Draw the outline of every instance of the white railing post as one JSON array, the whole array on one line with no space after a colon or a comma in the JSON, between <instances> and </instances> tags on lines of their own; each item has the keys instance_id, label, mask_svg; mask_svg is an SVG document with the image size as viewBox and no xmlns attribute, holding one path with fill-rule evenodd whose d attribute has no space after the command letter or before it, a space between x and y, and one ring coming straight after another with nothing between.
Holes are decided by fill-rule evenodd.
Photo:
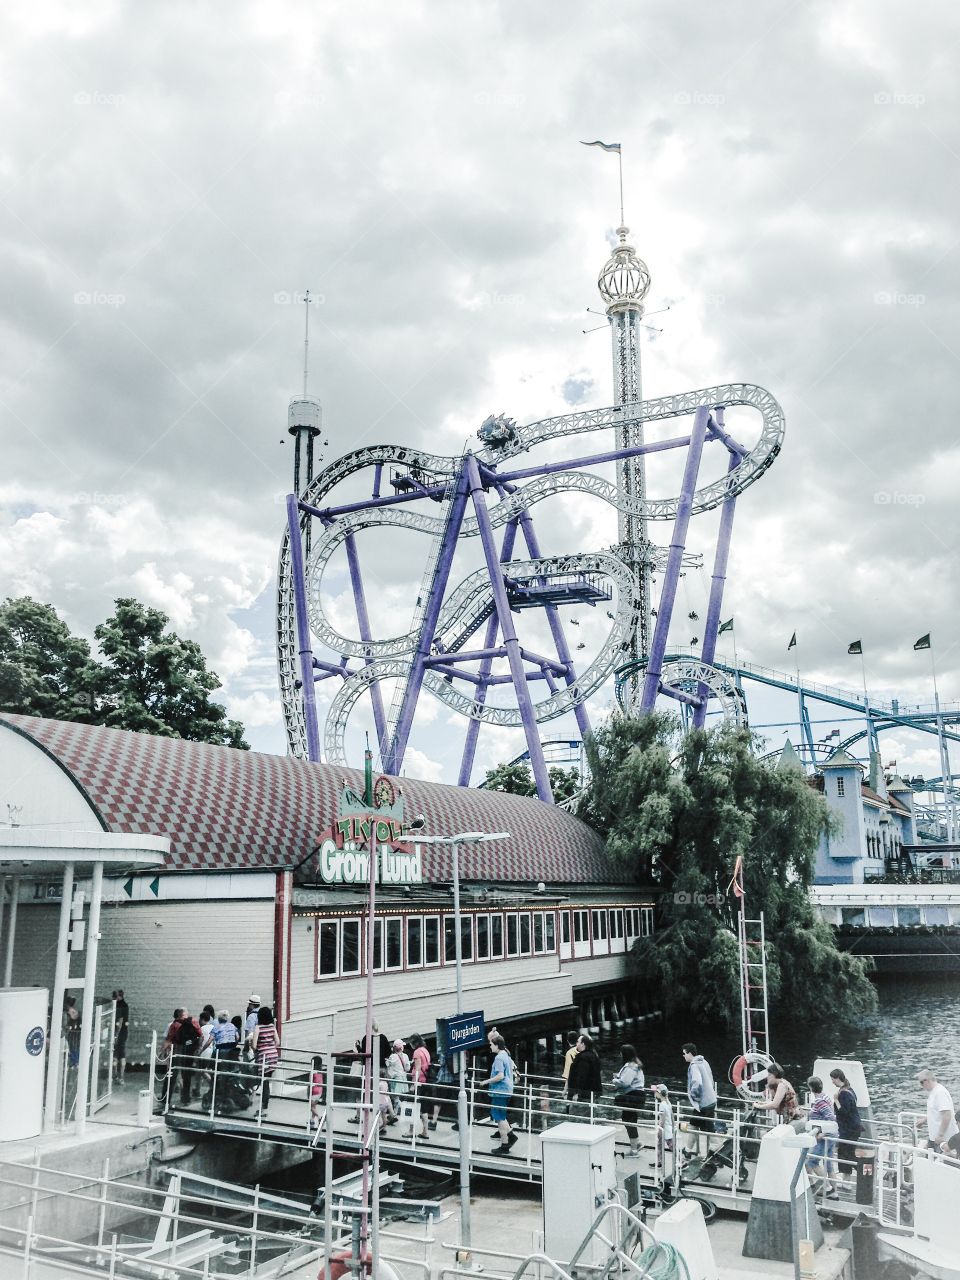
<instances>
[{"instance_id":1,"label":"white railing post","mask_svg":"<svg viewBox=\"0 0 960 1280\"><path fill-rule=\"evenodd\" d=\"M156 1084L157 1031L154 1029L151 1034L150 1059L148 1075L148 1087L151 1097L151 1113L156 1100L155 1088Z\"/></svg>"},{"instance_id":2,"label":"white railing post","mask_svg":"<svg viewBox=\"0 0 960 1280\"><path fill-rule=\"evenodd\" d=\"M105 1225L110 1162L109 1158L105 1158L102 1165L100 1203L98 1214L98 1226L97 1245L98 1253L103 1247Z\"/></svg>"},{"instance_id":3,"label":"white railing post","mask_svg":"<svg viewBox=\"0 0 960 1280\"><path fill-rule=\"evenodd\" d=\"M218 1076L218 1071L219 1055L215 1047L213 1060L214 1064L212 1078L210 1100L210 1115L211 1121L215 1116Z\"/></svg>"},{"instance_id":4,"label":"white railing post","mask_svg":"<svg viewBox=\"0 0 960 1280\"><path fill-rule=\"evenodd\" d=\"M250 1250L250 1258L249 1273L250 1277L254 1277L256 1273L256 1250L259 1209L259 1203L260 1185L258 1182L254 1188L254 1196L252 1218L252 1226Z\"/></svg>"}]
</instances>

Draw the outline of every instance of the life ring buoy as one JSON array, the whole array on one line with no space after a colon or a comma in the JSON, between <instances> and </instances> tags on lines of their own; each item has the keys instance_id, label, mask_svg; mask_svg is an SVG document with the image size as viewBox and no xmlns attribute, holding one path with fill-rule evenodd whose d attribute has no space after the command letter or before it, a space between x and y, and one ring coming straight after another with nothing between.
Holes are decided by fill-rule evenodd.
<instances>
[{"instance_id":1,"label":"life ring buoy","mask_svg":"<svg viewBox=\"0 0 960 1280\"><path fill-rule=\"evenodd\" d=\"M752 1103L763 1096L766 1085L767 1068L773 1064L774 1059L765 1053L753 1051L738 1056L732 1063L728 1075L729 1080L740 1097Z\"/></svg>"},{"instance_id":2,"label":"life ring buoy","mask_svg":"<svg viewBox=\"0 0 960 1280\"><path fill-rule=\"evenodd\" d=\"M351 1266L352 1254L350 1250L335 1252L331 1256L329 1278L322 1264L318 1273L317 1280L339 1280L351 1274ZM400 1280L398 1274L394 1268L381 1260L378 1270L381 1280ZM369 1276L371 1272L371 1256L369 1250L363 1251L360 1275Z\"/></svg>"}]
</instances>

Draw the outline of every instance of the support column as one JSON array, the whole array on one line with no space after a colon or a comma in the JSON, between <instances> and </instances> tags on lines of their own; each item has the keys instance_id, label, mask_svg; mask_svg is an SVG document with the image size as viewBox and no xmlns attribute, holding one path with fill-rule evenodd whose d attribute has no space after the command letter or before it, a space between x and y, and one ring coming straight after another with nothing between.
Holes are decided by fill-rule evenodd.
<instances>
[{"instance_id":1,"label":"support column","mask_svg":"<svg viewBox=\"0 0 960 1280\"><path fill-rule=\"evenodd\" d=\"M469 786L472 773L480 725L480 718L471 718L466 732L458 782L458 786ZM488 689L487 679L492 667L493 657L484 657L481 661L477 677L481 680L473 700L481 706L485 703ZM500 563L511 560L517 531L517 520L511 520L505 529L500 555ZM495 610L487 622L483 645L484 649L494 648L499 622Z\"/></svg>"},{"instance_id":2,"label":"support column","mask_svg":"<svg viewBox=\"0 0 960 1280\"><path fill-rule=\"evenodd\" d=\"M54 981L51 996L51 1013L48 1043L47 1072L45 1086L44 1131L49 1132L55 1128L62 1043L62 1025L64 1000L69 972L69 952L68 948L74 883L74 864L70 862L64 867Z\"/></svg>"},{"instance_id":3,"label":"support column","mask_svg":"<svg viewBox=\"0 0 960 1280\"><path fill-rule=\"evenodd\" d=\"M466 471L500 627L526 738L539 798L547 803L553 802L547 766L540 741L533 701L528 684L504 581L502 567L499 561L475 455L469 453L466 458Z\"/></svg>"},{"instance_id":4,"label":"support column","mask_svg":"<svg viewBox=\"0 0 960 1280\"><path fill-rule=\"evenodd\" d=\"M576 683L577 677L566 637L556 607L548 604L545 609L558 657L567 666L566 681L568 686ZM532 558L539 559L543 558L538 537L529 511L525 510L521 513L520 519L525 541ZM573 709L583 742L589 736L591 729L588 713L583 702L578 702ZM641 636L645 638L645 630L641 630Z\"/></svg>"},{"instance_id":5,"label":"support column","mask_svg":"<svg viewBox=\"0 0 960 1280\"><path fill-rule=\"evenodd\" d=\"M345 537L345 545L351 582L353 588L360 639L368 643L372 638L356 543L353 532L349 532ZM386 733L386 723L381 686L377 680L370 685L370 694L381 763L384 761L387 748ZM371 659L367 658L364 665L370 665Z\"/></svg>"},{"instance_id":6,"label":"support column","mask_svg":"<svg viewBox=\"0 0 960 1280\"><path fill-rule=\"evenodd\" d=\"M419 639L405 687L392 741L388 746L387 758L383 760L384 771L394 776L399 776L425 671L424 659L429 655L446 585L451 569L468 496L468 488L465 469L460 471L456 483L456 490L447 519L447 524L442 536L430 589L430 596L421 625Z\"/></svg>"},{"instance_id":7,"label":"support column","mask_svg":"<svg viewBox=\"0 0 960 1280\"><path fill-rule=\"evenodd\" d=\"M645 676L640 710L647 713L653 709L659 688L670 623L682 564L682 559L710 411L707 406L699 406L696 411L683 476L677 513L665 571L658 615Z\"/></svg>"},{"instance_id":8,"label":"support column","mask_svg":"<svg viewBox=\"0 0 960 1280\"><path fill-rule=\"evenodd\" d=\"M701 654L704 663L713 664L715 658L717 638L725 584L736 502L736 497L728 497L723 504L718 532L711 586L705 623L704 636ZM708 694L706 687L701 685L699 691L703 704L694 711L693 726L702 729L706 717ZM728 462L728 474L738 466L741 458L732 452ZM715 412L722 428L723 408L718 408Z\"/></svg>"},{"instance_id":9,"label":"support column","mask_svg":"<svg viewBox=\"0 0 960 1280\"><path fill-rule=\"evenodd\" d=\"M12 974L20 884L20 875L13 875L10 882L11 888L11 894L7 919L5 943L4 975L3 986L9 988L12 984Z\"/></svg>"},{"instance_id":10,"label":"support column","mask_svg":"<svg viewBox=\"0 0 960 1280\"><path fill-rule=\"evenodd\" d=\"M103 873L103 862L96 862L93 867L91 892L87 928L79 1055L76 1092L76 1133L81 1134L85 1131L90 1089L90 1054L94 1014Z\"/></svg>"},{"instance_id":11,"label":"support column","mask_svg":"<svg viewBox=\"0 0 960 1280\"><path fill-rule=\"evenodd\" d=\"M291 557L291 572L293 579L297 641L300 665L304 716L307 741L308 757L311 761L319 762L321 758L312 652L306 598L306 587L304 571L304 560L299 519L299 509L297 495L289 494L286 501Z\"/></svg>"}]
</instances>

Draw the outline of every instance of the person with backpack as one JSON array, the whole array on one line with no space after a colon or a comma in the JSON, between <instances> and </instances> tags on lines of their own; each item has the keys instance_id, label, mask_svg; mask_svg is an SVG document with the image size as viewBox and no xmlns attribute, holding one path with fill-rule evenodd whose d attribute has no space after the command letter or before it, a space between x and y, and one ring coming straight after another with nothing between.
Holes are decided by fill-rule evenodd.
<instances>
[{"instance_id":1,"label":"person with backpack","mask_svg":"<svg viewBox=\"0 0 960 1280\"><path fill-rule=\"evenodd\" d=\"M493 1151L493 1155L509 1155L513 1146L518 1140L517 1134L510 1126L507 1116L507 1106L513 1094L515 1067L502 1036L498 1033L492 1033L488 1039L495 1053L488 1082L491 1117L496 1125L501 1145Z\"/></svg>"},{"instance_id":2,"label":"person with backpack","mask_svg":"<svg viewBox=\"0 0 960 1280\"><path fill-rule=\"evenodd\" d=\"M200 1027L187 1009L183 1008L177 1029L173 1047L174 1052L172 1067L179 1077L180 1091L180 1104L185 1107L190 1105L192 1094L194 1058L200 1047L203 1037ZM171 1091L175 1082L171 1081Z\"/></svg>"}]
</instances>

